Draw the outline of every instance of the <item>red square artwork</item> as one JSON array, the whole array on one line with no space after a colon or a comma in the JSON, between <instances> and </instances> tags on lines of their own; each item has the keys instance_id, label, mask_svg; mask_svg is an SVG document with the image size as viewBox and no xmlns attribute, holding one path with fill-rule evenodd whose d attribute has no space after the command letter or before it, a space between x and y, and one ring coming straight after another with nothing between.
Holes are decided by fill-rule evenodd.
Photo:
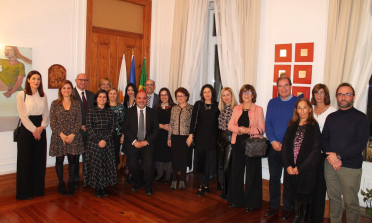
<instances>
[{"instance_id":1,"label":"red square artwork","mask_svg":"<svg viewBox=\"0 0 372 223\"><path fill-rule=\"evenodd\" d=\"M273 97L272 98L278 97L278 89L276 85L274 85L273 88Z\"/></svg>"},{"instance_id":2,"label":"red square artwork","mask_svg":"<svg viewBox=\"0 0 372 223\"><path fill-rule=\"evenodd\" d=\"M275 47L275 62L291 62L292 60L292 44L276 44Z\"/></svg>"},{"instance_id":3,"label":"red square artwork","mask_svg":"<svg viewBox=\"0 0 372 223\"><path fill-rule=\"evenodd\" d=\"M310 101L310 87L303 87L296 86L292 87L292 94L295 96L301 96L299 95L304 94L304 97L309 99Z\"/></svg>"},{"instance_id":4,"label":"red square artwork","mask_svg":"<svg viewBox=\"0 0 372 223\"><path fill-rule=\"evenodd\" d=\"M314 47L314 43L299 43L295 44L295 62L313 62Z\"/></svg>"},{"instance_id":5,"label":"red square artwork","mask_svg":"<svg viewBox=\"0 0 372 223\"><path fill-rule=\"evenodd\" d=\"M291 65L274 65L274 73L273 80L275 83L280 76L280 74L285 73L285 77L286 76L290 78L291 78Z\"/></svg>"},{"instance_id":6,"label":"red square artwork","mask_svg":"<svg viewBox=\"0 0 372 223\"><path fill-rule=\"evenodd\" d=\"M312 74L312 65L294 65L293 82L293 83L298 84L311 84Z\"/></svg>"}]
</instances>

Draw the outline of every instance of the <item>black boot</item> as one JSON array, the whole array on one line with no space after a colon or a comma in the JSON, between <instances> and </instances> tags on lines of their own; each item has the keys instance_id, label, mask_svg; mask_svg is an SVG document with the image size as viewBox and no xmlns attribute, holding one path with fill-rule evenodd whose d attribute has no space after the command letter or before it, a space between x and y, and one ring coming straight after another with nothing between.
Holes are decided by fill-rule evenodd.
<instances>
[{"instance_id":1,"label":"black boot","mask_svg":"<svg viewBox=\"0 0 372 223\"><path fill-rule=\"evenodd\" d=\"M74 194L75 186L74 182L70 182L69 180L68 185L68 195L69 195L73 196Z\"/></svg>"},{"instance_id":2,"label":"black boot","mask_svg":"<svg viewBox=\"0 0 372 223\"><path fill-rule=\"evenodd\" d=\"M300 221L300 212L301 202L299 201L292 200L293 212L293 216L292 223L299 223Z\"/></svg>"},{"instance_id":3,"label":"black boot","mask_svg":"<svg viewBox=\"0 0 372 223\"><path fill-rule=\"evenodd\" d=\"M209 187L209 183L203 183L203 187L204 193L208 194L210 192Z\"/></svg>"},{"instance_id":4,"label":"black boot","mask_svg":"<svg viewBox=\"0 0 372 223\"><path fill-rule=\"evenodd\" d=\"M307 218L309 210L309 202L301 202L300 218L300 222L299 220L300 223L305 223L307 222Z\"/></svg>"},{"instance_id":5,"label":"black boot","mask_svg":"<svg viewBox=\"0 0 372 223\"><path fill-rule=\"evenodd\" d=\"M197 196L202 196L203 194L203 185L199 185L198 191L197 192Z\"/></svg>"},{"instance_id":6,"label":"black boot","mask_svg":"<svg viewBox=\"0 0 372 223\"><path fill-rule=\"evenodd\" d=\"M64 196L67 196L67 192L65 187L65 183L64 182L60 182L62 183L59 183L58 190L59 193Z\"/></svg>"},{"instance_id":7,"label":"black boot","mask_svg":"<svg viewBox=\"0 0 372 223\"><path fill-rule=\"evenodd\" d=\"M129 174L128 177L127 182L126 180L125 184L132 184L133 180L131 174Z\"/></svg>"},{"instance_id":8,"label":"black boot","mask_svg":"<svg viewBox=\"0 0 372 223\"><path fill-rule=\"evenodd\" d=\"M100 188L96 187L98 188L95 188L95 195L97 198L101 198L102 196Z\"/></svg>"}]
</instances>

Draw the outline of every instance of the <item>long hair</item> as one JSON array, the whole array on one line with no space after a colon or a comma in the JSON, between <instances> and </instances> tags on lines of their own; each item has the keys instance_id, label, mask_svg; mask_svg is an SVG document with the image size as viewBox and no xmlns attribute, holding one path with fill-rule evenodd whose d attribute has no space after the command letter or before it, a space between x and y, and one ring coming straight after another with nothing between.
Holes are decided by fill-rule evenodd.
<instances>
[{"instance_id":1,"label":"long hair","mask_svg":"<svg viewBox=\"0 0 372 223\"><path fill-rule=\"evenodd\" d=\"M111 88L107 91L109 96L110 91L114 91L112 90L116 91L117 95L116 100L117 103L119 103L119 94L117 89L113 87ZM109 98L108 99L109 101Z\"/></svg>"},{"instance_id":2,"label":"long hair","mask_svg":"<svg viewBox=\"0 0 372 223\"><path fill-rule=\"evenodd\" d=\"M36 74L40 76L40 84L38 88L38 90L40 97L44 97L44 93L43 89L42 78L41 74L37 71L35 70L33 70L29 72L26 78L25 87L25 91L27 95L32 95L32 91L30 85L30 83L28 81L32 76Z\"/></svg>"},{"instance_id":3,"label":"long hair","mask_svg":"<svg viewBox=\"0 0 372 223\"><path fill-rule=\"evenodd\" d=\"M208 84L205 84L202 88L200 92L200 97L202 102L203 101L205 104L205 99L203 93L203 92L205 88L209 88L211 90L212 96L211 100L212 104L218 102L216 101L217 99L217 95L215 90L212 85Z\"/></svg>"},{"instance_id":4,"label":"long hair","mask_svg":"<svg viewBox=\"0 0 372 223\"><path fill-rule=\"evenodd\" d=\"M106 96L107 100L105 104L105 108L108 108L109 106L109 102L108 95L107 91L100 89L100 91L99 89L95 95L94 100L94 106L98 106L97 99L99 95L99 94L104 93Z\"/></svg>"},{"instance_id":5,"label":"long hair","mask_svg":"<svg viewBox=\"0 0 372 223\"><path fill-rule=\"evenodd\" d=\"M223 111L225 108L225 104L222 98L222 94L226 91L229 91L232 97L231 104L231 109L235 109L234 108L237 104L237 102L234 94L231 88L230 87L226 87L222 89L220 94L220 98L218 107L220 111Z\"/></svg>"},{"instance_id":6,"label":"long hair","mask_svg":"<svg viewBox=\"0 0 372 223\"><path fill-rule=\"evenodd\" d=\"M128 88L131 87L132 87L132 88L134 91L134 96L135 98L138 92L137 88L136 87L133 83L129 83L126 87L125 90L125 94L123 102L124 107L126 108L128 107L129 99L129 95L127 93Z\"/></svg>"},{"instance_id":7,"label":"long hair","mask_svg":"<svg viewBox=\"0 0 372 223\"><path fill-rule=\"evenodd\" d=\"M31 64L32 64L32 60L29 59L21 54L18 48L19 47L13 46L6 46L4 47L9 47L13 48L14 51L17 58L21 59L25 62Z\"/></svg>"},{"instance_id":8,"label":"long hair","mask_svg":"<svg viewBox=\"0 0 372 223\"><path fill-rule=\"evenodd\" d=\"M75 95L73 91L73 86L72 82L68 80L64 80L64 81L60 83L60 85L58 89L58 99L56 101L57 104L62 103L63 99L63 95L62 95L61 91L64 85L69 84L71 88L71 91L70 100L73 101L75 100Z\"/></svg>"},{"instance_id":9,"label":"long hair","mask_svg":"<svg viewBox=\"0 0 372 223\"><path fill-rule=\"evenodd\" d=\"M158 107L161 107L161 104L162 102L160 98L161 97L161 93L162 91L166 91L168 95L168 105L170 109L174 104L175 106L175 103L174 103L171 95L169 89L164 87L165 88L161 88L159 91L159 99L158 104L154 107L155 111Z\"/></svg>"},{"instance_id":10,"label":"long hair","mask_svg":"<svg viewBox=\"0 0 372 223\"><path fill-rule=\"evenodd\" d=\"M298 105L301 101L305 101L311 110L310 114L309 115L307 121L306 119L306 124L311 124L313 125L317 123L313 115L314 112L311 105L310 101L306 98L301 98L296 102L294 110L292 119L289 121L288 126L290 126L299 120L299 114L297 113L297 109Z\"/></svg>"}]
</instances>

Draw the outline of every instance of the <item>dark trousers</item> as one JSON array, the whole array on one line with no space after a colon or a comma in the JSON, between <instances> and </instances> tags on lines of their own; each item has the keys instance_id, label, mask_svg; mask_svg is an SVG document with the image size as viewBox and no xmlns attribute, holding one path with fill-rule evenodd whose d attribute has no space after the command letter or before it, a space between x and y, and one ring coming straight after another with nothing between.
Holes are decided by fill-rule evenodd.
<instances>
[{"instance_id":1,"label":"dark trousers","mask_svg":"<svg viewBox=\"0 0 372 223\"><path fill-rule=\"evenodd\" d=\"M232 157L231 166L231 175L229 181L228 191L227 196L227 201L236 207L258 208L262 208L262 171L261 158L246 158L244 154L244 150L233 145ZM245 173L245 183L244 180L244 171Z\"/></svg>"},{"instance_id":2,"label":"dark trousers","mask_svg":"<svg viewBox=\"0 0 372 223\"><path fill-rule=\"evenodd\" d=\"M113 135L114 145L114 147L115 161L117 167L120 163L120 145L121 147L120 140L122 135L115 135L117 134Z\"/></svg>"},{"instance_id":3,"label":"dark trousers","mask_svg":"<svg viewBox=\"0 0 372 223\"><path fill-rule=\"evenodd\" d=\"M323 221L325 205L326 190L327 190L326 186L326 182L324 176L324 166L325 158L326 158L324 154L321 154L321 158L318 164L316 177L314 189L311 198L310 217L312 222L321 222Z\"/></svg>"},{"instance_id":4,"label":"dark trousers","mask_svg":"<svg viewBox=\"0 0 372 223\"><path fill-rule=\"evenodd\" d=\"M152 163L153 161L153 156L154 148L152 147L146 146L139 149L138 149L134 147L127 148L127 162L129 170L132 176L132 178L138 186L143 186L147 189L153 188L152 187L153 177L154 171L154 167ZM143 159L143 161L141 167L143 169L144 173L144 179L142 180L141 178L139 166L139 159L141 155Z\"/></svg>"},{"instance_id":5,"label":"dark trousers","mask_svg":"<svg viewBox=\"0 0 372 223\"><path fill-rule=\"evenodd\" d=\"M217 142L217 186L219 190L223 191L223 192L221 196L224 199L227 193L227 188L229 180L229 176L231 163L231 153L232 155L231 138L232 134L231 131L225 131L219 130Z\"/></svg>"},{"instance_id":6,"label":"dark trousers","mask_svg":"<svg viewBox=\"0 0 372 223\"><path fill-rule=\"evenodd\" d=\"M276 151L270 145L270 150L269 152L268 159L270 178L269 184L270 200L270 207L274 209L279 209L281 197L281 184L280 180L282 175L283 165L283 164L281 160L281 150L280 152ZM291 211L291 194L289 190L285 188L283 190L283 210L290 211Z\"/></svg>"},{"instance_id":7,"label":"dark trousers","mask_svg":"<svg viewBox=\"0 0 372 223\"><path fill-rule=\"evenodd\" d=\"M80 161L80 154L76 155L75 154L75 158L74 163L75 161L74 170L74 181L79 181L79 174L80 164L79 166ZM87 146L87 142L88 134L85 132L80 131L82 135L84 147L84 151L86 151ZM82 155L83 167L84 169L85 152L81 154ZM85 170L81 171L84 172L84 171Z\"/></svg>"},{"instance_id":8,"label":"dark trousers","mask_svg":"<svg viewBox=\"0 0 372 223\"><path fill-rule=\"evenodd\" d=\"M16 194L16 199L25 199L29 197L36 196L44 196L45 183L46 161L47 146L46 137L46 131L44 130L41 135L41 140L36 140L30 131L26 129L23 125L21 125L18 137L17 148L18 152L17 157L17 171ZM35 126L40 126L42 120L42 116L29 116L30 120L34 123Z\"/></svg>"}]
</instances>

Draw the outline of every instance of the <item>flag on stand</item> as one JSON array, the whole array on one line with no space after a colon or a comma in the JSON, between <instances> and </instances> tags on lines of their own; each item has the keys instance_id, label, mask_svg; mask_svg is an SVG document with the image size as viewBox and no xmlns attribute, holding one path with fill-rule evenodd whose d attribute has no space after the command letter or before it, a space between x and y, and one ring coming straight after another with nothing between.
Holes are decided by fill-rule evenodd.
<instances>
[{"instance_id":1,"label":"flag on stand","mask_svg":"<svg viewBox=\"0 0 372 223\"><path fill-rule=\"evenodd\" d=\"M125 89L127 85L127 71L126 67L125 54L123 54L123 57L120 70L118 86L118 96L120 99L121 102L124 98L125 94Z\"/></svg>"},{"instance_id":2,"label":"flag on stand","mask_svg":"<svg viewBox=\"0 0 372 223\"><path fill-rule=\"evenodd\" d=\"M130 70L129 83L133 83L136 87L136 80L135 69L135 65L134 54L132 54L132 57Z\"/></svg>"},{"instance_id":3,"label":"flag on stand","mask_svg":"<svg viewBox=\"0 0 372 223\"><path fill-rule=\"evenodd\" d=\"M146 61L146 56L143 61L142 69L141 74L140 82L139 86L138 90L139 88L139 91L145 91L145 84L147 80L147 76Z\"/></svg>"}]
</instances>

